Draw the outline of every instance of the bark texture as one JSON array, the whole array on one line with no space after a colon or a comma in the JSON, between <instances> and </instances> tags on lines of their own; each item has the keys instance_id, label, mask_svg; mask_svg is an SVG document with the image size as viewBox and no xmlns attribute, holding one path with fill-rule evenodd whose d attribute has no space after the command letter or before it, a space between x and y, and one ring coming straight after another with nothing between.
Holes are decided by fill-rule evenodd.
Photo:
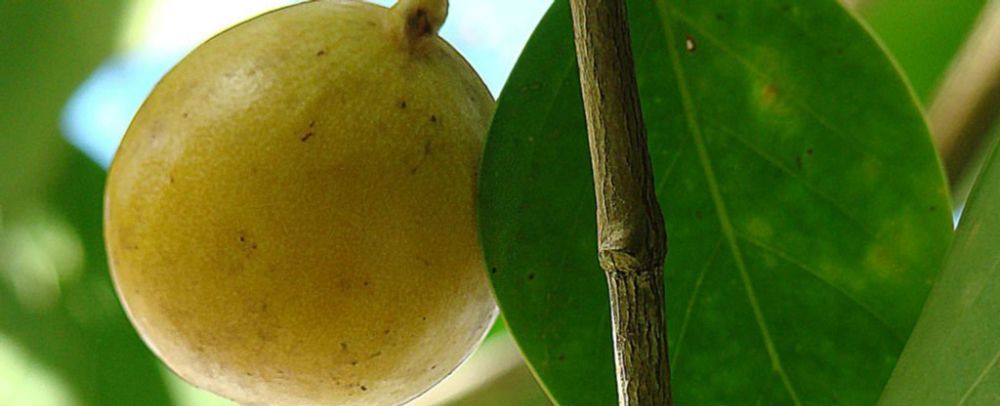
<instances>
[{"instance_id":1,"label":"bark texture","mask_svg":"<svg viewBox=\"0 0 1000 406\"><path fill-rule=\"evenodd\" d=\"M667 405L671 404L663 282L663 264L667 249L664 222L655 194L651 165L647 150L646 131L642 120L624 0L571 0L577 55L587 122L596 196L600 263L607 276L610 295L619 401L619 405Z\"/></svg>"}]
</instances>

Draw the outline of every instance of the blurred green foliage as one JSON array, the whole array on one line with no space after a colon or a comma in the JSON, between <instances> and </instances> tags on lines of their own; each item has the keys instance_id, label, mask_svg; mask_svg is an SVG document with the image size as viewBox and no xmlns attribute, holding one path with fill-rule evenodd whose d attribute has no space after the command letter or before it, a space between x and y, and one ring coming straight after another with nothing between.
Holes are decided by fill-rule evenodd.
<instances>
[{"instance_id":1,"label":"blurred green foliage","mask_svg":"<svg viewBox=\"0 0 1000 406\"><path fill-rule=\"evenodd\" d=\"M58 128L61 109L74 88L111 52L123 5L122 0L95 2L54 0L50 1L0 1L0 93L0 109L4 118L0 123L0 207L3 217L0 232L0 344L6 349L17 348L29 357L30 366L49 372L64 383L74 404L165 404L169 401L153 356L142 346L118 305L106 268L101 229L104 171L64 141ZM30 387L11 393L0 393L0 403L22 404L20 396L31 396ZM42 371L3 371L8 380Z\"/></svg>"}]
</instances>

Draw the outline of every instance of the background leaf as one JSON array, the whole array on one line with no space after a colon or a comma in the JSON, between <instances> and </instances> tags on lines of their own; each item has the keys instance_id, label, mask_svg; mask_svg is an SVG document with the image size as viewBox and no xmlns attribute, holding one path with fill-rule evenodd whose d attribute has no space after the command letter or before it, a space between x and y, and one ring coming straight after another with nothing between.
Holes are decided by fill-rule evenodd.
<instances>
[{"instance_id":1,"label":"background leaf","mask_svg":"<svg viewBox=\"0 0 1000 406\"><path fill-rule=\"evenodd\" d=\"M895 58L905 73L917 94L924 101L929 103L930 99L955 55L965 40L986 0L863 0L859 12Z\"/></svg>"},{"instance_id":2,"label":"background leaf","mask_svg":"<svg viewBox=\"0 0 1000 406\"><path fill-rule=\"evenodd\" d=\"M142 344L125 317L115 297L106 266L101 227L104 171L62 140L58 121L63 104L78 84L111 50L123 1L86 2L55 0L42 2L22 1L0 1L0 90L0 174L0 295L0 350L7 355L14 352L27 358L23 365L31 370L11 370L11 365L0 365L0 404L50 404L60 398L72 405L169 404L156 359ZM52 378L43 382L51 386L25 388L22 383L43 374ZM63 395L44 395L63 390Z\"/></svg>"},{"instance_id":3,"label":"background leaf","mask_svg":"<svg viewBox=\"0 0 1000 406\"><path fill-rule=\"evenodd\" d=\"M640 89L658 187L671 241L665 272L671 357L676 404L874 404L914 323L950 237L951 222L945 183L920 112L898 73L866 32L834 1L803 2L714 0L630 1L630 18ZM494 286L513 336L554 399L563 404L614 404L615 398L607 292L596 258L593 189L567 3L556 2L533 36L502 93L484 158L480 182L480 229Z\"/></svg>"},{"instance_id":4,"label":"background leaf","mask_svg":"<svg viewBox=\"0 0 1000 406\"><path fill-rule=\"evenodd\" d=\"M918 323L888 384L880 404L885 406L898 405L916 406L925 405L993 405L1000 403L1000 297L1000 148L994 147L991 156L985 165L969 198L940 278L936 283Z\"/></svg>"}]
</instances>

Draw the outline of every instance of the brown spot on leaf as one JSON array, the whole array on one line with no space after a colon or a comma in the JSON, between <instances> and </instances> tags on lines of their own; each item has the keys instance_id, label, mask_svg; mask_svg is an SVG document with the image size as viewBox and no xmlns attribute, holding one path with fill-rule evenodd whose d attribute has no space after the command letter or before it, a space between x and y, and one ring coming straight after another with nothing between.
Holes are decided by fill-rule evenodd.
<instances>
[{"instance_id":1,"label":"brown spot on leaf","mask_svg":"<svg viewBox=\"0 0 1000 406\"><path fill-rule=\"evenodd\" d=\"M770 105L774 103L778 96L779 90L776 85L772 84L768 84L762 91L761 96L761 102L766 105Z\"/></svg>"}]
</instances>

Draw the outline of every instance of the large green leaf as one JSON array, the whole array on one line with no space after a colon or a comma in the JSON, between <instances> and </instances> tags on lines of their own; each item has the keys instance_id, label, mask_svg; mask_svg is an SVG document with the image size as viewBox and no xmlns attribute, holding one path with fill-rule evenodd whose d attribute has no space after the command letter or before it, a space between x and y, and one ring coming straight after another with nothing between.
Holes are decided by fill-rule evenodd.
<instances>
[{"instance_id":1,"label":"large green leaf","mask_svg":"<svg viewBox=\"0 0 1000 406\"><path fill-rule=\"evenodd\" d=\"M876 42L834 1L659 0L630 2L630 17L640 90L660 199L668 226L670 249L665 270L669 335L675 397L678 405L761 404L874 404L918 315L950 239L951 223L946 187L924 123L911 94ZM607 289L596 259L594 196L567 3L556 2L534 34L500 97L482 167L479 202L482 239L496 293L511 332L554 400L567 405L615 404Z\"/></svg>"},{"instance_id":2,"label":"large green leaf","mask_svg":"<svg viewBox=\"0 0 1000 406\"><path fill-rule=\"evenodd\" d=\"M969 198L944 268L930 295L925 308L890 380L880 404L884 406L899 405L913 406L928 405L1000 405L1000 148L995 146L991 158L987 161Z\"/></svg>"}]
</instances>

